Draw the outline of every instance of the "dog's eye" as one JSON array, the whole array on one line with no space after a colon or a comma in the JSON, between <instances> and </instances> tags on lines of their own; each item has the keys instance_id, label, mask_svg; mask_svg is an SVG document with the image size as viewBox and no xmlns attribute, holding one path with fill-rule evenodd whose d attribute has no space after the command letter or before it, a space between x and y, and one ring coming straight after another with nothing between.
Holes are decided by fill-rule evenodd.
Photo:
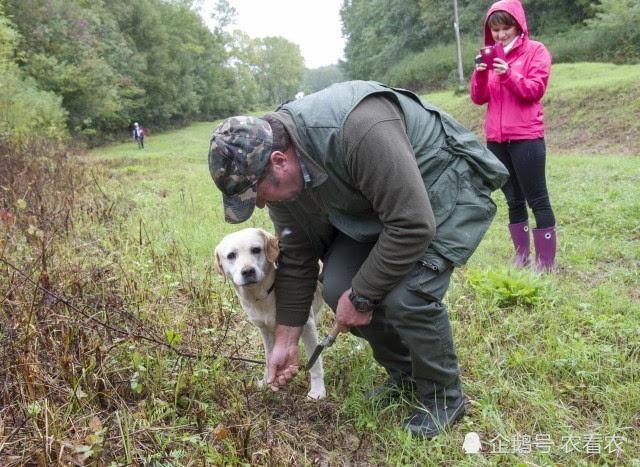
<instances>
[{"instance_id":1,"label":"dog's eye","mask_svg":"<svg viewBox=\"0 0 640 467\"><path fill-rule=\"evenodd\" d=\"M256 255L261 253L261 248L259 247L254 247L251 249L251 253L253 254L257 254Z\"/></svg>"},{"instance_id":2,"label":"dog's eye","mask_svg":"<svg viewBox=\"0 0 640 467\"><path fill-rule=\"evenodd\" d=\"M236 257L236 253L234 252L232 252L228 254L227 257L228 260L234 260Z\"/></svg>"}]
</instances>

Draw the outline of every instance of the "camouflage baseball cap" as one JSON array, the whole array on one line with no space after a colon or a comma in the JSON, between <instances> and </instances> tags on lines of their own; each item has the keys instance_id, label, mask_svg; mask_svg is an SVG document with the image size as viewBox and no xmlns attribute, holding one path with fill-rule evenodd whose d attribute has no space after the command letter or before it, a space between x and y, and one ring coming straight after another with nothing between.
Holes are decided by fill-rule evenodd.
<instances>
[{"instance_id":1,"label":"camouflage baseball cap","mask_svg":"<svg viewBox=\"0 0 640 467\"><path fill-rule=\"evenodd\" d=\"M236 116L225 119L214 131L211 138L208 157L209 169L214 182L223 194L225 221L229 223L240 223L246 221L251 215L255 207L256 195L256 185L270 157L273 139L272 130L268 122L259 118L247 116Z\"/></svg>"}]
</instances>

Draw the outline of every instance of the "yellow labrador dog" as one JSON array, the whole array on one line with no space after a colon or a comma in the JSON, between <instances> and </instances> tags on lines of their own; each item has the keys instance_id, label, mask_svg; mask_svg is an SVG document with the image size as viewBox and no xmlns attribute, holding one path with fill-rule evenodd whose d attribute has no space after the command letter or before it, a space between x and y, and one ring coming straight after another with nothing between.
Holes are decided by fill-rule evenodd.
<instances>
[{"instance_id":1,"label":"yellow labrador dog","mask_svg":"<svg viewBox=\"0 0 640 467\"><path fill-rule=\"evenodd\" d=\"M276 320L276 306L274 286L276 271L275 262L279 254L278 239L264 230L255 228L248 228L226 235L215 248L215 263L217 272L227 277L232 281L237 295L249 321L258 327L262 334L266 359L268 359L274 344ZM317 287L308 320L303 329L301 336L307 356L311 355L318 343L316 320L320 318L320 314L323 304L320 287ZM310 370L310 390L307 397L311 399L324 399L326 394L321 356ZM266 385L268 374L266 367L261 385Z\"/></svg>"}]
</instances>

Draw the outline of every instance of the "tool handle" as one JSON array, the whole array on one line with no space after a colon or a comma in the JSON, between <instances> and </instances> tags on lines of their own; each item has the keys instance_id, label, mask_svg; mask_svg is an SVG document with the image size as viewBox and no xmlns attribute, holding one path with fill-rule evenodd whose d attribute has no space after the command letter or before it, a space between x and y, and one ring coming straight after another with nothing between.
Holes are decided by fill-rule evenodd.
<instances>
[{"instance_id":1,"label":"tool handle","mask_svg":"<svg viewBox=\"0 0 640 467\"><path fill-rule=\"evenodd\" d=\"M346 329L341 326L337 323L335 323L331 331L329 333L325 338L322 344L324 348L330 347L335 341L339 333L345 331Z\"/></svg>"}]
</instances>

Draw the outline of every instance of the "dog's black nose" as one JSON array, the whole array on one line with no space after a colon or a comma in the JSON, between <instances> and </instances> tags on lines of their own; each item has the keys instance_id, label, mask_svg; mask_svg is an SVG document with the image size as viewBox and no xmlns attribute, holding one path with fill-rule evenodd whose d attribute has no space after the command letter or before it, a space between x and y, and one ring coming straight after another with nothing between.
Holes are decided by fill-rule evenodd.
<instances>
[{"instance_id":1,"label":"dog's black nose","mask_svg":"<svg viewBox=\"0 0 640 467\"><path fill-rule=\"evenodd\" d=\"M251 267L247 268L243 268L241 272L242 276L245 280L254 279L256 278L256 272L255 268Z\"/></svg>"}]
</instances>

